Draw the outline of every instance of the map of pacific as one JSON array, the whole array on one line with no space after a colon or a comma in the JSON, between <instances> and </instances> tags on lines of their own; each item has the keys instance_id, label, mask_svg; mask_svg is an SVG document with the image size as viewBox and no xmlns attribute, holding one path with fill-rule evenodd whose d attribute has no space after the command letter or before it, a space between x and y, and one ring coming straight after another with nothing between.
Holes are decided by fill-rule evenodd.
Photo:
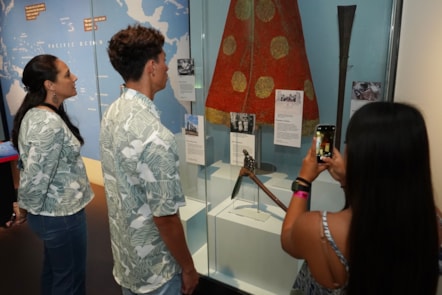
<instances>
[{"instance_id":1,"label":"map of pacific","mask_svg":"<svg viewBox=\"0 0 442 295\"><path fill-rule=\"evenodd\" d=\"M0 78L7 115L8 127L11 131L13 117L23 100L25 93L21 80L23 69L27 62L36 55L47 53L52 54L66 62L70 69L78 78L76 85L78 95L65 101L65 107L71 118L79 128L85 140L81 155L94 159L100 159L98 138L101 115L112 102L119 96L120 86L123 82L120 76L112 67L109 61L106 50L109 39L118 31L136 23L156 28L165 35L165 51L169 68L169 80L165 89L156 94L154 102L160 110L163 123L175 133L179 133L184 125L184 114L190 113L190 102L178 101L179 94L177 58L189 58L189 13L188 0L151 0L147 1L137 0L87 0L65 1L54 0L40 1L0 0Z\"/></svg>"}]
</instances>

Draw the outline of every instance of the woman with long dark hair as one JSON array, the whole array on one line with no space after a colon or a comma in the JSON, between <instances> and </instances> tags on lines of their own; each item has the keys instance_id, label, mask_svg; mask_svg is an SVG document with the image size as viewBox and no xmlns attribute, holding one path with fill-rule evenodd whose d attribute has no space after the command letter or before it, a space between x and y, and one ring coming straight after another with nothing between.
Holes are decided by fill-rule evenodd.
<instances>
[{"instance_id":1,"label":"woman with long dark hair","mask_svg":"<svg viewBox=\"0 0 442 295\"><path fill-rule=\"evenodd\" d=\"M12 134L12 141L19 153L20 179L18 191L18 203L20 210L15 210L17 216L14 223L21 223L27 219L29 227L43 241L44 251L44 258L42 276L42 294L79 294L85 294L85 281L87 238L86 218L84 208L94 197L79 150L84 142L78 128L72 124L63 107L64 100L76 95L75 83L77 78L63 61L52 55L44 54L32 58L24 68L22 80L27 93L14 119Z\"/></svg>"},{"instance_id":2,"label":"woman with long dark hair","mask_svg":"<svg viewBox=\"0 0 442 295\"><path fill-rule=\"evenodd\" d=\"M295 282L293 294L349 294L353 295L376 294L436 294L438 278L438 230L431 175L428 137L423 115L414 107L400 103L374 102L364 106L353 115L347 129L345 151L343 157L335 148L333 158L324 158L325 164L317 164L314 142L304 159L295 188L294 194L283 224L281 239L283 249L292 256L306 260ZM344 188L348 207L339 212L307 212L307 200L312 182L325 168Z\"/></svg>"}]
</instances>

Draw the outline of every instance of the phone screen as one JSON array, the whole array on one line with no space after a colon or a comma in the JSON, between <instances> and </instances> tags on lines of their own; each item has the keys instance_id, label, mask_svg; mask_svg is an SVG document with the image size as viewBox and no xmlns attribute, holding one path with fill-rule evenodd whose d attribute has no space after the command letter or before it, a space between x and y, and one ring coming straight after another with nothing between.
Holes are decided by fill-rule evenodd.
<instances>
[{"instance_id":1,"label":"phone screen","mask_svg":"<svg viewBox=\"0 0 442 295\"><path fill-rule=\"evenodd\" d=\"M316 128L316 152L317 160L319 163L323 163L323 162L320 157L332 157L333 150L334 146L335 126L333 125L318 125Z\"/></svg>"}]
</instances>

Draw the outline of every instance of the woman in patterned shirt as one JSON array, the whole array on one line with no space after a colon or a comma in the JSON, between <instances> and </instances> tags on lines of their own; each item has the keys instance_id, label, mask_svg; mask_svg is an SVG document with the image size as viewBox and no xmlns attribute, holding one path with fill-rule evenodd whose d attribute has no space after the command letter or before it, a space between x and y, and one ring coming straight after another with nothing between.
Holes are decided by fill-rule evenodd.
<instances>
[{"instance_id":1,"label":"woman in patterned shirt","mask_svg":"<svg viewBox=\"0 0 442 295\"><path fill-rule=\"evenodd\" d=\"M71 73L67 65L55 56L45 54L32 58L24 68L22 80L27 93L14 119L14 125L12 133L12 141L19 153L20 179L18 191L18 203L20 210L15 223L21 223L27 218L29 227L43 241L44 255L41 289L41 294L55 294L60 295L85 294L85 279L87 240L86 218L84 208L94 197L80 153L80 148L84 142L78 128L72 124L63 107L63 101L77 94L75 84L77 77Z\"/></svg>"}]
</instances>

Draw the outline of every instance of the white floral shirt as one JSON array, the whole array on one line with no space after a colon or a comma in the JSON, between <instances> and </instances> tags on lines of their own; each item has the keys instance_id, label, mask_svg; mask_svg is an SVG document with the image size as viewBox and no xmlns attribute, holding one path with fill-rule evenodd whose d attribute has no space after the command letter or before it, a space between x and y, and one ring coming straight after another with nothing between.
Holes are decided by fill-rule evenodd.
<instances>
[{"instance_id":1,"label":"white floral shirt","mask_svg":"<svg viewBox=\"0 0 442 295\"><path fill-rule=\"evenodd\" d=\"M57 113L37 108L32 108L25 115L20 126L18 142L21 166L18 193L18 200L20 207L33 214L48 216L66 216L76 213L85 207L94 197L80 152L81 144Z\"/></svg>"},{"instance_id":2,"label":"white floral shirt","mask_svg":"<svg viewBox=\"0 0 442 295\"><path fill-rule=\"evenodd\" d=\"M179 162L175 137L160 121L159 113L151 100L144 95L132 89L124 88L120 97L109 106L102 119L100 136L101 156L108 210L114 264L113 273L116 280L120 285L136 293L146 293L156 289L171 279L176 273L180 272L180 267L173 257L160 237L159 232L153 220L153 216L164 216L176 214L179 207L185 205L185 201L178 172L179 168Z\"/></svg>"}]
</instances>

